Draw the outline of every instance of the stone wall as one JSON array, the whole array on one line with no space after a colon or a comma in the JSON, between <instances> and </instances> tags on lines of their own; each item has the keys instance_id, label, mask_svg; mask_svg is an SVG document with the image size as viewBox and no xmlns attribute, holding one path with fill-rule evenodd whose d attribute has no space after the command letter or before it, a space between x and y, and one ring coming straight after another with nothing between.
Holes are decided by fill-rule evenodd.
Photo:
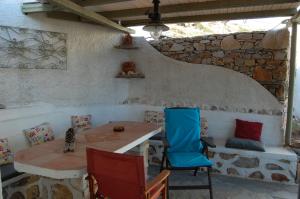
<instances>
[{"instance_id":1,"label":"stone wall","mask_svg":"<svg viewBox=\"0 0 300 199\"><path fill-rule=\"evenodd\" d=\"M233 149L232 152L221 152L214 149L209 149L209 157L213 163L213 172L219 174L240 177L270 182L279 182L289 184L294 184L295 182L297 167L297 160L291 160L280 155L276 155L272 154L262 156L262 152L249 151L248 155L242 150ZM158 140L150 140L149 157L149 161L150 165L155 165L160 166L162 158L163 150L163 146L162 141Z\"/></svg>"},{"instance_id":2,"label":"stone wall","mask_svg":"<svg viewBox=\"0 0 300 199\"><path fill-rule=\"evenodd\" d=\"M88 185L87 180L83 179L66 179L60 180L43 177L34 175L25 174L19 178L11 179L12 182L3 187L3 199L36 199L41 198L45 199L49 198L58 199L77 199L88 198Z\"/></svg>"},{"instance_id":3,"label":"stone wall","mask_svg":"<svg viewBox=\"0 0 300 199\"><path fill-rule=\"evenodd\" d=\"M161 40L157 42L154 41L150 44L163 54L174 59L190 63L221 66L244 74L256 80L274 95L279 101L283 102L286 97L287 85L288 63L289 32L286 28L281 30L265 32L237 33L226 35L212 35L190 38L169 38Z\"/></svg>"}]
</instances>

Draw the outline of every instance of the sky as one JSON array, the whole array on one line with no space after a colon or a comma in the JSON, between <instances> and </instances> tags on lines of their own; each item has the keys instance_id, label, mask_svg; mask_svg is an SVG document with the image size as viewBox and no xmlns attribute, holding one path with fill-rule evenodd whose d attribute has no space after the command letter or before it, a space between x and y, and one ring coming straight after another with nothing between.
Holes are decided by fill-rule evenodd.
<instances>
[{"instance_id":1,"label":"sky","mask_svg":"<svg viewBox=\"0 0 300 199\"><path fill-rule=\"evenodd\" d=\"M238 20L230 20L227 24L230 26L238 25L244 27L253 31L259 31L268 30L276 28L283 27L284 26L280 23L283 21L288 18L286 17L278 17L274 18L268 18L258 19ZM136 31L136 33L132 36L144 36L144 37L149 39L150 35L149 33L142 30L143 26L137 26L133 27L130 27ZM216 29L215 34L218 34L229 33L219 28L214 28ZM174 24L165 24L170 27L174 27L176 25ZM212 22L202 22L203 24L204 25ZM187 31L191 31L191 29L187 27ZM169 36L168 32L164 34L168 36Z\"/></svg>"}]
</instances>

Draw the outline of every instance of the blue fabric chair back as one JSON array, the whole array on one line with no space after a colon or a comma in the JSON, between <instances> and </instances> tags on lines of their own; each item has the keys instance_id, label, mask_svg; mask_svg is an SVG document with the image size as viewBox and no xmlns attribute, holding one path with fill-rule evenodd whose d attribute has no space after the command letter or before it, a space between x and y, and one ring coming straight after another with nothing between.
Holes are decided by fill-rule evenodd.
<instances>
[{"instance_id":1,"label":"blue fabric chair back","mask_svg":"<svg viewBox=\"0 0 300 199\"><path fill-rule=\"evenodd\" d=\"M168 152L198 152L202 149L202 145L200 141L200 112L199 108L167 108L164 110L165 116L165 127L167 140L169 145Z\"/></svg>"}]
</instances>

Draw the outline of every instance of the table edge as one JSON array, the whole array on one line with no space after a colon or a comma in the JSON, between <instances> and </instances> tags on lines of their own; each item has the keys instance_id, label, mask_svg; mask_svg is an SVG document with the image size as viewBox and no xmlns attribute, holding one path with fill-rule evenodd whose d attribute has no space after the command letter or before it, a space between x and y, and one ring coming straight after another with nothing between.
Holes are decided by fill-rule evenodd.
<instances>
[{"instance_id":1,"label":"table edge","mask_svg":"<svg viewBox=\"0 0 300 199\"><path fill-rule=\"evenodd\" d=\"M27 164L22 163L15 161L14 162L14 166L17 171L22 172L29 173L29 174L42 176L57 179L78 178L84 177L83 176L87 173L86 169L70 170L59 170L44 168ZM135 147L140 144L147 140L153 136L161 132L162 128L160 126L158 129L154 130L134 141L115 151L113 152L118 153L124 153Z\"/></svg>"}]
</instances>

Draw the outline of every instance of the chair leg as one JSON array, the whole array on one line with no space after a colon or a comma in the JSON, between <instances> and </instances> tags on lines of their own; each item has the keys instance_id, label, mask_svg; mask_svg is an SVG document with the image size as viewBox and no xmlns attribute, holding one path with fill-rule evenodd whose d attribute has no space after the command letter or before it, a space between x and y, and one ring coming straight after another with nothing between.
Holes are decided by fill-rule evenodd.
<instances>
[{"instance_id":1,"label":"chair leg","mask_svg":"<svg viewBox=\"0 0 300 199\"><path fill-rule=\"evenodd\" d=\"M207 168L208 180L209 185L210 199L213 199L212 185L211 180L211 175L210 174L211 168Z\"/></svg>"},{"instance_id":2,"label":"chair leg","mask_svg":"<svg viewBox=\"0 0 300 199\"><path fill-rule=\"evenodd\" d=\"M160 172L164 169L165 155L165 153L163 153L163 155L161 163Z\"/></svg>"},{"instance_id":3,"label":"chair leg","mask_svg":"<svg viewBox=\"0 0 300 199\"><path fill-rule=\"evenodd\" d=\"M195 176L197 176L197 173L199 169L198 167L196 170L195 168L194 175Z\"/></svg>"},{"instance_id":4,"label":"chair leg","mask_svg":"<svg viewBox=\"0 0 300 199\"><path fill-rule=\"evenodd\" d=\"M166 197L167 195L166 199L169 199L169 180L167 177L166 182Z\"/></svg>"}]
</instances>

